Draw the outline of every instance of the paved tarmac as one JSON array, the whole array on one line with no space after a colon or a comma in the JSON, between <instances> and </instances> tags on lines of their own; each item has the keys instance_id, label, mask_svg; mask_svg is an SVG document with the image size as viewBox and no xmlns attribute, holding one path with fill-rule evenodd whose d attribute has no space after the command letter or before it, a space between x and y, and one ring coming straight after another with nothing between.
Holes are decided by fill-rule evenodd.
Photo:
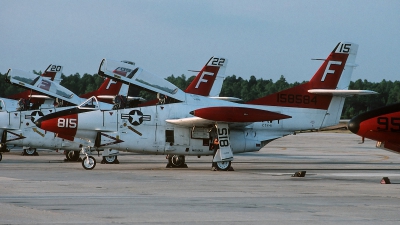
<instances>
[{"instance_id":1,"label":"paved tarmac","mask_svg":"<svg viewBox=\"0 0 400 225\"><path fill-rule=\"evenodd\" d=\"M360 138L352 134L320 133L306 133L286 137L272 142L259 152L236 155L233 165L235 171L211 171L211 157L187 157L188 169L175 169L165 168L166 163L165 156L152 156L123 153L119 158L120 164L115 165L98 163L93 171L85 171L80 164L63 162L64 155L54 152L40 151L38 156L21 156L19 150L3 154L3 159L0 163L0 224L227 224L395 224L400 224L400 155L375 148L375 144L372 140L359 145ZM298 170L307 170L306 177L290 177ZM393 184L380 184L381 177L388 177Z\"/></svg>"}]
</instances>

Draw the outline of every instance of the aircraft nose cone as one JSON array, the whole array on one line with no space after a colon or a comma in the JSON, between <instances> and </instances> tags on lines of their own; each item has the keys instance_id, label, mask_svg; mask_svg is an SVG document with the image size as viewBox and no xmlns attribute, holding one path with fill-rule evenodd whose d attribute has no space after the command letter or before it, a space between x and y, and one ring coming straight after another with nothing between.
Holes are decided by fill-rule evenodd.
<instances>
[{"instance_id":1,"label":"aircraft nose cone","mask_svg":"<svg viewBox=\"0 0 400 225\"><path fill-rule=\"evenodd\" d=\"M348 124L348 128L352 133L357 134L359 130L360 126L358 125L360 125L358 121L353 118L353 119L350 120Z\"/></svg>"}]
</instances>

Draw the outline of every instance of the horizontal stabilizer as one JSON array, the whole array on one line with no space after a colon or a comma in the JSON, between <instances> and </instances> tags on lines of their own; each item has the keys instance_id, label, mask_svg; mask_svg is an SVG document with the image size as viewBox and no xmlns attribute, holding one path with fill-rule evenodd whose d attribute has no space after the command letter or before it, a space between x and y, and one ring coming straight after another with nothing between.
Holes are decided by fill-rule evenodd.
<instances>
[{"instance_id":1,"label":"horizontal stabilizer","mask_svg":"<svg viewBox=\"0 0 400 225\"><path fill-rule=\"evenodd\" d=\"M190 114L205 119L213 121L226 122L237 122L241 123L252 122L268 121L286 119L292 117L290 116L265 110L251 108L239 107L206 107L208 108L203 108L192 111Z\"/></svg>"},{"instance_id":2,"label":"horizontal stabilizer","mask_svg":"<svg viewBox=\"0 0 400 225\"><path fill-rule=\"evenodd\" d=\"M314 94L326 95L339 96L345 97L357 95L365 95L378 94L377 92L368 90L340 90L322 89L311 89L307 92Z\"/></svg>"}]
</instances>

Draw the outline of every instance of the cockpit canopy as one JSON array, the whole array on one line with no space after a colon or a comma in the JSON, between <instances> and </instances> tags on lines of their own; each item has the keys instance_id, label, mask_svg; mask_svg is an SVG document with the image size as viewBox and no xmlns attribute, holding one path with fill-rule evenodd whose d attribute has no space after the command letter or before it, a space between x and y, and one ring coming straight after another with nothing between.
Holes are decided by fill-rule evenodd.
<instances>
[{"instance_id":1,"label":"cockpit canopy","mask_svg":"<svg viewBox=\"0 0 400 225\"><path fill-rule=\"evenodd\" d=\"M37 91L46 95L56 98L60 98L65 101L67 101L73 104L79 104L81 99L72 92L66 88L57 83L52 81L47 78L31 73L17 69L9 69L6 75L6 80L11 83L20 86Z\"/></svg>"},{"instance_id":2,"label":"cockpit canopy","mask_svg":"<svg viewBox=\"0 0 400 225\"><path fill-rule=\"evenodd\" d=\"M174 85L163 78L153 74L141 68L126 62L122 62L114 60L108 59L103 59L100 65L98 74L113 78L122 81L123 83L136 85L156 93L160 93L180 101L185 101L185 96L184 92Z\"/></svg>"}]
</instances>

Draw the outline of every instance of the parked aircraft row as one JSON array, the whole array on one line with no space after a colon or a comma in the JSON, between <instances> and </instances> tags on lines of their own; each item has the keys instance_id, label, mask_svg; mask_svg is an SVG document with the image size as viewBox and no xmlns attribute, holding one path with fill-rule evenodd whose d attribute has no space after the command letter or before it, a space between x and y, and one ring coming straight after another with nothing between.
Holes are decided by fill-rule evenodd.
<instances>
[{"instance_id":1,"label":"parked aircraft row","mask_svg":"<svg viewBox=\"0 0 400 225\"><path fill-rule=\"evenodd\" d=\"M98 74L105 77L105 82L97 92L84 95L87 100L78 99L74 94L62 88L56 80L42 76L27 80L26 75L16 70L9 70L6 76L9 82L38 92L37 96L47 96L61 100L68 107L54 107L47 97L43 105L33 110L6 111L0 112L1 122L2 136L1 144L3 150L12 144L34 148L64 149L71 152L69 158L75 158L79 152L84 155L82 166L86 169L93 169L96 165L96 160L91 154L96 151L102 151L103 160L116 163L118 151L124 151L160 155L167 155L168 167L181 167L185 165L185 156L212 156L212 166L219 170L229 170L236 153L258 151L271 141L302 130L316 130L338 124L343 107L345 97L356 95L375 94L375 92L363 90L348 90L359 45L348 42L339 42L308 82L291 88L244 103L239 103L237 98L225 97L217 97L221 89L224 74L227 64L227 59L222 57L213 57L209 60L190 85L183 91L164 79L128 62L103 59L98 70ZM126 97L128 88L140 88L154 93L157 99L148 101L143 99ZM400 121L388 117L377 121L383 128L394 129L393 126L400 126ZM62 67L49 67L45 74L51 72L61 73ZM102 103L105 99L114 99L114 105ZM214 149L214 139L219 142ZM48 71L53 68L59 71ZM34 98L32 93L29 98Z\"/></svg>"},{"instance_id":2,"label":"parked aircraft row","mask_svg":"<svg viewBox=\"0 0 400 225\"><path fill-rule=\"evenodd\" d=\"M9 69L6 75L6 81L29 90L15 95L9 96L11 99L4 98L0 99L1 107L0 118L0 130L2 134L0 149L0 161L2 156L1 153L7 151L9 146L23 146L25 155L32 155L36 153L36 148L60 149L67 151L67 159L74 161L78 160L81 146L91 145L83 139L74 139L64 138L62 134L57 134L45 131L35 126L34 123L37 119L45 115L64 109L68 109L85 101L88 96L95 96L102 101L101 108L105 110L108 109L129 107L129 104L138 104L145 100L137 97L126 97L128 93L128 86L108 78L106 78L98 90L85 94L78 97L73 93L59 84L63 67L56 65L50 65L41 76L39 76L16 69ZM222 86L223 76L227 61L222 62L223 58L212 57L206 64L199 73L193 83L198 85L188 87L185 91L207 96L208 95L218 96ZM114 163L118 162L117 157L118 151L110 149L96 148L97 151L102 150L103 161L107 163ZM219 60L218 65L214 65L215 58ZM134 64L128 61L123 61L124 64ZM155 104L155 101L150 101L145 104ZM18 102L12 99L19 99Z\"/></svg>"}]
</instances>

